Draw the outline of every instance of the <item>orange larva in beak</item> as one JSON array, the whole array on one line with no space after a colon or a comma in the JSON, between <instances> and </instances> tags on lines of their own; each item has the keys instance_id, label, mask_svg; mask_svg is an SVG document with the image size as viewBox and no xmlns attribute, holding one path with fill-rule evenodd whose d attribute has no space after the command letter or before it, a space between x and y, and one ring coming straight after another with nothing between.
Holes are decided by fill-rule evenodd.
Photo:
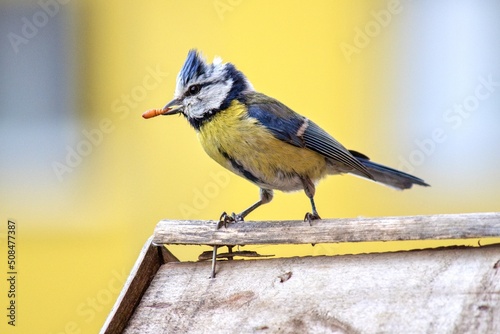
<instances>
[{"instance_id":1,"label":"orange larva in beak","mask_svg":"<svg viewBox=\"0 0 500 334\"><path fill-rule=\"evenodd\" d=\"M143 113L142 116L143 118L147 119L155 117L161 115L170 111L170 108L165 108L161 109L150 109Z\"/></svg>"}]
</instances>

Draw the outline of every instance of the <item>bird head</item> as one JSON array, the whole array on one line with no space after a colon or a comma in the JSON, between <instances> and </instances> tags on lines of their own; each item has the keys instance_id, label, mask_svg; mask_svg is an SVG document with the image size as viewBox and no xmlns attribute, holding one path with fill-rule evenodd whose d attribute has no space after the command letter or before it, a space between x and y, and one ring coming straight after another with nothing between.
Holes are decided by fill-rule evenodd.
<instances>
[{"instance_id":1,"label":"bird head","mask_svg":"<svg viewBox=\"0 0 500 334\"><path fill-rule=\"evenodd\" d=\"M242 92L253 91L253 87L246 77L230 63L222 63L221 59L217 57L214 59L213 63L209 64L198 51L193 49L189 51L187 58L177 77L177 82L173 100L168 103L163 109L158 110L159 114L168 115L182 113L195 128L199 128L201 124L219 111L225 109L230 105L231 101L238 98Z\"/></svg>"}]
</instances>

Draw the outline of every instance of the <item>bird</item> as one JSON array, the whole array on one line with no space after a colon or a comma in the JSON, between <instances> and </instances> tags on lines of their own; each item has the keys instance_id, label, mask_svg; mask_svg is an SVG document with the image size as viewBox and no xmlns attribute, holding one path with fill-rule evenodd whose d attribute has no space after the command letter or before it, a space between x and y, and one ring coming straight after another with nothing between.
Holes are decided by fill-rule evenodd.
<instances>
[{"instance_id":1,"label":"bird","mask_svg":"<svg viewBox=\"0 0 500 334\"><path fill-rule=\"evenodd\" d=\"M321 219L314 201L315 186L324 176L349 173L401 190L410 188L414 185L429 186L424 180L401 171L373 162L365 155L356 151L346 149L343 145L310 119L297 113L276 99L256 91L246 76L230 62L223 62L220 57L215 57L212 63L208 63L201 52L196 49L191 49L177 77L174 98L161 109L150 109L143 114L143 118L150 118L160 115L182 114L197 133L201 146L210 157L223 167L253 183L260 188L260 199L239 214L223 212L219 220L225 224L243 221L246 216L262 205L271 202L275 190L286 192L303 190L310 201L311 211L305 214L304 221L311 221Z\"/></svg>"}]
</instances>

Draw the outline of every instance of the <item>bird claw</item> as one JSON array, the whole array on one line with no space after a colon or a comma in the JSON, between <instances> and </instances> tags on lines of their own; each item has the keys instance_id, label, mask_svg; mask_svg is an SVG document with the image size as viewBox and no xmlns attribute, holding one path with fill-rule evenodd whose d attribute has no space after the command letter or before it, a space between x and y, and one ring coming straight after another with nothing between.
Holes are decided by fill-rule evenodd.
<instances>
[{"instance_id":1,"label":"bird claw","mask_svg":"<svg viewBox=\"0 0 500 334\"><path fill-rule=\"evenodd\" d=\"M220 229L223 225L226 229L227 227L227 225L238 222L243 222L244 220L242 216L233 212L231 215L229 215L225 212L223 212L220 217L217 225L217 229Z\"/></svg>"},{"instance_id":2,"label":"bird claw","mask_svg":"<svg viewBox=\"0 0 500 334\"><path fill-rule=\"evenodd\" d=\"M308 221L311 226L312 221L315 220L320 220L321 218L318 213L311 213L307 212L305 215L304 220L304 222Z\"/></svg>"}]
</instances>

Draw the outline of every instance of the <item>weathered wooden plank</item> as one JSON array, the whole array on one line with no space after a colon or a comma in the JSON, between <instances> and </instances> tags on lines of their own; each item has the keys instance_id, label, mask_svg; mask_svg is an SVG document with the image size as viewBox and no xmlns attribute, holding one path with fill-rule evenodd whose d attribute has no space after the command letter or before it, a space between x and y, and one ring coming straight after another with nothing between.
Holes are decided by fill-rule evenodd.
<instances>
[{"instance_id":1,"label":"weathered wooden plank","mask_svg":"<svg viewBox=\"0 0 500 334\"><path fill-rule=\"evenodd\" d=\"M122 332L144 293L160 267L164 262L160 248L152 245L152 237L150 237L144 245L138 258L116 302L100 332L102 334L109 334Z\"/></svg>"},{"instance_id":2,"label":"weathered wooden plank","mask_svg":"<svg viewBox=\"0 0 500 334\"><path fill-rule=\"evenodd\" d=\"M491 246L482 248L432 250L376 254L236 261L220 261L217 279L209 279L210 263L167 263L161 267L127 326L125 333L322 333L500 333L500 246Z\"/></svg>"},{"instance_id":3,"label":"weathered wooden plank","mask_svg":"<svg viewBox=\"0 0 500 334\"><path fill-rule=\"evenodd\" d=\"M449 214L421 216L360 218L328 219L314 221L310 224L302 221L243 222L216 229L217 221L197 221L163 220L158 223L154 233L154 244L203 244L210 245L259 244L295 244L372 241L424 240L457 239L493 237L500 237L500 213L472 213L470 214Z\"/></svg>"}]
</instances>

